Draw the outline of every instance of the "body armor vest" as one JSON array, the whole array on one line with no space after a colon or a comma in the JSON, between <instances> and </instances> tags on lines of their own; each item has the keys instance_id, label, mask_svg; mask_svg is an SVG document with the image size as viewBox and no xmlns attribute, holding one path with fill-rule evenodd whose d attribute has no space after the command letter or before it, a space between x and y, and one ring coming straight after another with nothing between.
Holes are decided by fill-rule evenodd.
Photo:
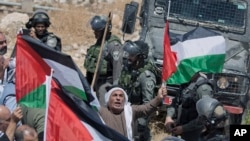
<instances>
[{"instance_id":1,"label":"body armor vest","mask_svg":"<svg viewBox=\"0 0 250 141\"><path fill-rule=\"evenodd\" d=\"M142 73L146 73L146 71L150 71L154 73L156 76L155 71L154 64L152 62L148 62L144 67L137 70L133 70L131 71L127 69L128 70L123 69L123 72L122 70L121 74L118 84L123 87L126 92L127 92L129 101L133 104L141 104L143 103L142 98L142 89L139 81L138 80L139 75Z\"/></svg>"},{"instance_id":2,"label":"body armor vest","mask_svg":"<svg viewBox=\"0 0 250 141\"><path fill-rule=\"evenodd\" d=\"M99 54L101 47L101 45L97 44L91 46L90 47L87 51L87 54L84 62L84 66L88 72L94 73L96 68ZM110 70L112 73L112 66L111 61L108 60L107 61L105 57L103 58L101 58L101 63L100 61L101 66L99 68L99 75L106 75ZM106 48L107 48L107 44L108 44L113 41L119 41L117 42L121 43L120 39L117 36L113 35L107 40L109 41L106 41L106 45L103 47ZM106 49L103 49L103 50L104 51Z\"/></svg>"},{"instance_id":3,"label":"body armor vest","mask_svg":"<svg viewBox=\"0 0 250 141\"><path fill-rule=\"evenodd\" d=\"M43 35L38 36L39 39L44 43L50 47L58 51L61 51L61 39L52 33L51 32L47 32Z\"/></svg>"}]
</instances>

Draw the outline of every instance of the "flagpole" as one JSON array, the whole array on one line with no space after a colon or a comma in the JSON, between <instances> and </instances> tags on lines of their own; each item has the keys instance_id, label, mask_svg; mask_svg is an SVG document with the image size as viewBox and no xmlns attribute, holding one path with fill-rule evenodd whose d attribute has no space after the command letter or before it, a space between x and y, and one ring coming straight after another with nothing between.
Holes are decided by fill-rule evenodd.
<instances>
[{"instance_id":1,"label":"flagpole","mask_svg":"<svg viewBox=\"0 0 250 141\"><path fill-rule=\"evenodd\" d=\"M106 37L109 25L111 23L112 19L112 12L109 12L109 14L106 24L105 29L104 31L102 40L100 50L98 57L96 68L94 74L91 85L91 88L95 89L94 88L94 87L97 75L99 69L100 59L101 61L102 52L103 50Z\"/></svg>"},{"instance_id":2,"label":"flagpole","mask_svg":"<svg viewBox=\"0 0 250 141\"><path fill-rule=\"evenodd\" d=\"M167 22L168 22L170 10L171 4L171 0L168 1L168 5L167 18ZM166 80L162 79L162 86L166 86ZM166 27L165 26L165 28L166 28ZM164 60L163 59L163 61L164 61Z\"/></svg>"},{"instance_id":3,"label":"flagpole","mask_svg":"<svg viewBox=\"0 0 250 141\"><path fill-rule=\"evenodd\" d=\"M169 18L169 16L171 4L171 0L169 0L168 2L168 6L167 17L167 21Z\"/></svg>"}]
</instances>

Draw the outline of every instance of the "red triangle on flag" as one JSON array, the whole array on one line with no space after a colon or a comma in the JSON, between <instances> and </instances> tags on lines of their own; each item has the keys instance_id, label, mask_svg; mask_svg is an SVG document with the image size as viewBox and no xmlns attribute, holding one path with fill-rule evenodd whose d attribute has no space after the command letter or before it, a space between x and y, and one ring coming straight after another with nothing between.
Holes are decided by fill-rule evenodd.
<instances>
[{"instance_id":1,"label":"red triangle on flag","mask_svg":"<svg viewBox=\"0 0 250 141\"><path fill-rule=\"evenodd\" d=\"M162 80L165 81L175 72L177 67L176 66L177 58L175 53L171 51L171 48L169 36L169 25L167 21L166 24L164 36L164 45L163 43L164 49L163 63L162 74Z\"/></svg>"},{"instance_id":2,"label":"red triangle on flag","mask_svg":"<svg viewBox=\"0 0 250 141\"><path fill-rule=\"evenodd\" d=\"M47 123L46 132L45 137L46 135L46 141L68 141L69 139L73 141L92 141L93 139L90 132L88 130L81 122L80 120L72 111L63 101L58 95L60 91L59 87L57 85L53 80L52 82L52 86L47 115Z\"/></svg>"}]
</instances>

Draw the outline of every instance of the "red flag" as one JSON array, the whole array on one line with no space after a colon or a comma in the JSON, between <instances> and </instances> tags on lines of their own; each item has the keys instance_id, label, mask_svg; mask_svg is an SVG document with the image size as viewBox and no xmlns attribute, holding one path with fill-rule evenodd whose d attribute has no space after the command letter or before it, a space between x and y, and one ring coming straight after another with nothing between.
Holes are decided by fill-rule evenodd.
<instances>
[{"instance_id":1,"label":"red flag","mask_svg":"<svg viewBox=\"0 0 250 141\"><path fill-rule=\"evenodd\" d=\"M176 71L176 64L177 58L175 53L171 51L171 48L169 36L169 25L167 21L166 24L164 36L164 45L163 43L164 49L163 65L162 72L162 78L163 82L167 80L172 74L173 73Z\"/></svg>"},{"instance_id":2,"label":"red flag","mask_svg":"<svg viewBox=\"0 0 250 141\"><path fill-rule=\"evenodd\" d=\"M69 140L88 141L92 141L93 139L92 135L91 134L85 126L84 128L84 126L79 119L72 111L63 101L58 95L58 92L60 92L60 89L54 81L52 81L52 87L51 91L50 100L48 108L47 125L46 132L45 136L47 141L65 141L71 139Z\"/></svg>"}]
</instances>

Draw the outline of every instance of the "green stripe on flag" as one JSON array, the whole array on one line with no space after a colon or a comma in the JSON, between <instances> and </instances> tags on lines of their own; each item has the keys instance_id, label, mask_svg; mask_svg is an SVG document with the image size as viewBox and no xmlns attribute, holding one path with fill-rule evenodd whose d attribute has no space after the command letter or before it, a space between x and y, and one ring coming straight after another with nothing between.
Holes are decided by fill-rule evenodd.
<instances>
[{"instance_id":1,"label":"green stripe on flag","mask_svg":"<svg viewBox=\"0 0 250 141\"><path fill-rule=\"evenodd\" d=\"M192 76L196 73L200 71L203 72L217 73L222 71L225 58L225 54L221 54L219 55L211 55L196 57L185 59L181 61L177 68L177 71L167 80L167 84L181 84L189 82Z\"/></svg>"},{"instance_id":2,"label":"green stripe on flag","mask_svg":"<svg viewBox=\"0 0 250 141\"><path fill-rule=\"evenodd\" d=\"M46 108L46 85L43 84L33 91L27 94L27 95L20 99L19 103L21 103L27 106L27 107L36 108Z\"/></svg>"},{"instance_id":3,"label":"green stripe on flag","mask_svg":"<svg viewBox=\"0 0 250 141\"><path fill-rule=\"evenodd\" d=\"M78 97L82 99L83 100L87 101L86 93L80 89L76 88L78 87L70 86L63 86L66 90Z\"/></svg>"}]
</instances>

